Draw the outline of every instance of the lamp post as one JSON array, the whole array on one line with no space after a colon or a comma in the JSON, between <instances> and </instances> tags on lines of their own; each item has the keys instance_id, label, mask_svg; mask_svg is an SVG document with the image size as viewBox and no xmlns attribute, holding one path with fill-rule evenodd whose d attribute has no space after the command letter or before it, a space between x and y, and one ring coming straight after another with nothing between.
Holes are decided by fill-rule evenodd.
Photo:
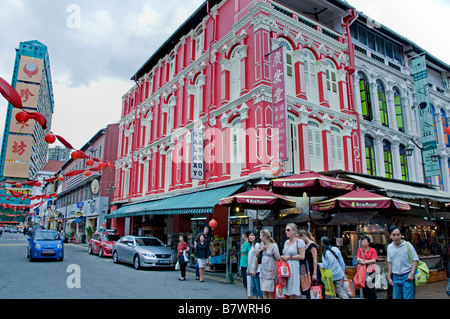
<instances>
[{"instance_id":1,"label":"lamp post","mask_svg":"<svg viewBox=\"0 0 450 319\"><path fill-rule=\"evenodd\" d=\"M427 178L425 172L425 162L423 156L423 148L418 145L413 138L408 142L408 146L404 149L405 153L406 156L410 157L412 156L414 151L414 147L412 146L411 142L419 149L421 150L422 160L421 165L422 163L422 169L423 173L424 183L426 183ZM439 161L439 157L438 155L433 153L430 157L430 158L433 163L437 163Z\"/></svg>"}]
</instances>

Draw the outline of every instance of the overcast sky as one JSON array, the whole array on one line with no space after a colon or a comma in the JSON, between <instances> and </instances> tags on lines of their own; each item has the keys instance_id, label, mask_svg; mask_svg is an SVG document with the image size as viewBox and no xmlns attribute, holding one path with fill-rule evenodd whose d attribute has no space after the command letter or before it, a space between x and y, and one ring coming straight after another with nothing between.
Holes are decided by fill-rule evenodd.
<instances>
[{"instance_id":1,"label":"overcast sky","mask_svg":"<svg viewBox=\"0 0 450 319\"><path fill-rule=\"evenodd\" d=\"M148 0L144 1L94 0L0 0L0 76L10 83L14 64L15 50L21 41L36 40L48 45L55 101L55 107L52 125L53 132L64 137L77 149L81 148L96 132L110 123L118 122L120 118L121 98L132 86L131 77L155 51L204 1L200 0ZM411 40L440 59L450 64L448 33L450 29L450 2L446 0L348 0L350 4L376 20ZM7 104L4 99L0 99L0 135L4 128L4 116Z\"/></svg>"}]
</instances>

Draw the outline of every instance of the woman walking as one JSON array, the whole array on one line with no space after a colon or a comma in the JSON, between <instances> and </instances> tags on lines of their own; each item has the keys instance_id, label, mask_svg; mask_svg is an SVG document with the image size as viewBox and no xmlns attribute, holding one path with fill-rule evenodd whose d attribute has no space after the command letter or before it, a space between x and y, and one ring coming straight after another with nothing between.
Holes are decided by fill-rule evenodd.
<instances>
[{"instance_id":1,"label":"woman walking","mask_svg":"<svg viewBox=\"0 0 450 319\"><path fill-rule=\"evenodd\" d=\"M315 240L311 233L303 229L301 229L297 232L297 236L304 241L306 245L305 254L305 260L308 264L309 269L311 278L311 284L315 283L321 286L322 292L324 294L325 288L323 281L322 283L318 262L318 247L315 242ZM308 290L304 290L303 293L306 294L306 298L309 299L311 298L310 293L310 287Z\"/></svg>"},{"instance_id":2,"label":"woman walking","mask_svg":"<svg viewBox=\"0 0 450 319\"><path fill-rule=\"evenodd\" d=\"M263 299L273 299L276 279L276 261L280 260L280 256L278 247L272 237L270 232L266 229L260 230L260 238L263 244L263 246L259 249L258 254L262 253L261 272L261 289L263 292Z\"/></svg>"},{"instance_id":3,"label":"woman walking","mask_svg":"<svg viewBox=\"0 0 450 319\"><path fill-rule=\"evenodd\" d=\"M283 292L289 299L298 299L301 297L300 286L300 260L304 260L305 256L305 242L297 237L296 232L298 227L293 223L289 223L286 227L286 233L287 239L284 245L282 260L286 261L289 265L291 276L287 279L287 283L284 287Z\"/></svg>"},{"instance_id":4,"label":"woman walking","mask_svg":"<svg viewBox=\"0 0 450 319\"><path fill-rule=\"evenodd\" d=\"M241 235L241 247L240 252L241 250L240 259L240 263L239 263L241 271L241 278L242 278L246 296L248 296L248 283L247 276L248 260L248 256L251 246L251 245L248 240L248 236L249 232L243 232Z\"/></svg>"},{"instance_id":5,"label":"woman walking","mask_svg":"<svg viewBox=\"0 0 450 319\"><path fill-rule=\"evenodd\" d=\"M336 247L332 247L329 238L325 236L321 238L321 242L323 246L322 261L322 268L327 269L331 269L333 282L336 290L337 295L342 299L350 299L346 292L344 288L345 268L345 264L342 257L340 250Z\"/></svg>"},{"instance_id":6,"label":"woman walking","mask_svg":"<svg viewBox=\"0 0 450 319\"><path fill-rule=\"evenodd\" d=\"M248 296L250 299L254 299L263 298L263 294L261 290L260 280L260 276L261 264L258 263L257 253L261 246L259 242L258 234L259 233L255 230L249 232L248 237L249 242L251 246L248 256L248 262L247 275L251 277L250 284L247 288L249 292Z\"/></svg>"},{"instance_id":7,"label":"woman walking","mask_svg":"<svg viewBox=\"0 0 450 319\"><path fill-rule=\"evenodd\" d=\"M184 239L184 235L180 233L179 238L179 242L177 248L177 254L178 262L180 266L181 278L178 280L182 281L186 280L186 268L187 262L185 262L183 254L185 251L186 253L189 251L189 247L185 240Z\"/></svg>"},{"instance_id":8,"label":"woman walking","mask_svg":"<svg viewBox=\"0 0 450 319\"><path fill-rule=\"evenodd\" d=\"M206 259L211 256L209 245L210 244L206 242L204 234L201 234L195 250L195 254L197 261L197 262L199 269L200 278L200 282L204 282L204 278L206 263Z\"/></svg>"}]
</instances>

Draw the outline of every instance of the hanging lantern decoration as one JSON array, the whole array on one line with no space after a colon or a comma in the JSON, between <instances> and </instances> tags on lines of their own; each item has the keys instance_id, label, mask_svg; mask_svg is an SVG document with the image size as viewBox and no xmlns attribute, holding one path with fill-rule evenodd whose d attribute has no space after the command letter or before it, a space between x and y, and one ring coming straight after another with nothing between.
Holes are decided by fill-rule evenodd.
<instances>
[{"instance_id":1,"label":"hanging lantern decoration","mask_svg":"<svg viewBox=\"0 0 450 319\"><path fill-rule=\"evenodd\" d=\"M11 103L14 107L18 108L22 108L23 107L21 98L17 91L2 78L0 76L0 92L7 101Z\"/></svg>"},{"instance_id":2,"label":"hanging lantern decoration","mask_svg":"<svg viewBox=\"0 0 450 319\"><path fill-rule=\"evenodd\" d=\"M218 222L214 219L213 219L209 221L209 227L213 230L218 226Z\"/></svg>"},{"instance_id":3,"label":"hanging lantern decoration","mask_svg":"<svg viewBox=\"0 0 450 319\"><path fill-rule=\"evenodd\" d=\"M450 135L450 126L446 128L445 129L445 133Z\"/></svg>"},{"instance_id":4,"label":"hanging lantern decoration","mask_svg":"<svg viewBox=\"0 0 450 319\"><path fill-rule=\"evenodd\" d=\"M22 127L21 127L19 132L20 134L22 129L29 120L30 118L29 113L25 112L26 111L21 111L16 114L15 117L17 121L17 122L22 124Z\"/></svg>"},{"instance_id":5,"label":"hanging lantern decoration","mask_svg":"<svg viewBox=\"0 0 450 319\"><path fill-rule=\"evenodd\" d=\"M52 134L49 134L45 135L44 139L47 144L53 144L56 140L56 136Z\"/></svg>"},{"instance_id":6,"label":"hanging lantern decoration","mask_svg":"<svg viewBox=\"0 0 450 319\"><path fill-rule=\"evenodd\" d=\"M18 188L21 188L22 187L22 183L17 183L14 185Z\"/></svg>"},{"instance_id":7,"label":"hanging lantern decoration","mask_svg":"<svg viewBox=\"0 0 450 319\"><path fill-rule=\"evenodd\" d=\"M38 181L38 182L35 183L35 186L39 187L43 184L42 183Z\"/></svg>"},{"instance_id":8,"label":"hanging lantern decoration","mask_svg":"<svg viewBox=\"0 0 450 319\"><path fill-rule=\"evenodd\" d=\"M94 160L92 159L87 159L86 161L86 165L89 166L93 166L94 164Z\"/></svg>"},{"instance_id":9,"label":"hanging lantern decoration","mask_svg":"<svg viewBox=\"0 0 450 319\"><path fill-rule=\"evenodd\" d=\"M77 150L73 151L71 154L71 158L74 160L81 158L80 152Z\"/></svg>"},{"instance_id":10,"label":"hanging lantern decoration","mask_svg":"<svg viewBox=\"0 0 450 319\"><path fill-rule=\"evenodd\" d=\"M86 177L88 177L92 174L91 171L87 171L84 173Z\"/></svg>"},{"instance_id":11,"label":"hanging lantern decoration","mask_svg":"<svg viewBox=\"0 0 450 319\"><path fill-rule=\"evenodd\" d=\"M64 176L60 176L58 177L59 181L63 182L64 180Z\"/></svg>"}]
</instances>

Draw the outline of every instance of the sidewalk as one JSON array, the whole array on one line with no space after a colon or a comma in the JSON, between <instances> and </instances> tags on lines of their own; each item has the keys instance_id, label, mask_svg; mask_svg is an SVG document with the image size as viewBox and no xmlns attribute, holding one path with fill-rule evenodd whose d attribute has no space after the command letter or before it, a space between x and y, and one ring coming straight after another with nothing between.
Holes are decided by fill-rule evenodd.
<instances>
[{"instance_id":1,"label":"sidewalk","mask_svg":"<svg viewBox=\"0 0 450 319\"><path fill-rule=\"evenodd\" d=\"M446 293L447 280L441 280L443 281L433 282L422 286L416 287L416 299L450 299ZM226 276L225 272L218 272L214 273L210 272L205 272L205 280L213 280L225 283L227 283ZM377 299L386 299L387 295L387 290L377 290ZM234 272L233 274L234 284L243 286L243 283L240 276L239 276ZM195 268L187 267L187 273L194 278L195 274ZM360 299L360 293L357 289L355 299Z\"/></svg>"}]
</instances>

